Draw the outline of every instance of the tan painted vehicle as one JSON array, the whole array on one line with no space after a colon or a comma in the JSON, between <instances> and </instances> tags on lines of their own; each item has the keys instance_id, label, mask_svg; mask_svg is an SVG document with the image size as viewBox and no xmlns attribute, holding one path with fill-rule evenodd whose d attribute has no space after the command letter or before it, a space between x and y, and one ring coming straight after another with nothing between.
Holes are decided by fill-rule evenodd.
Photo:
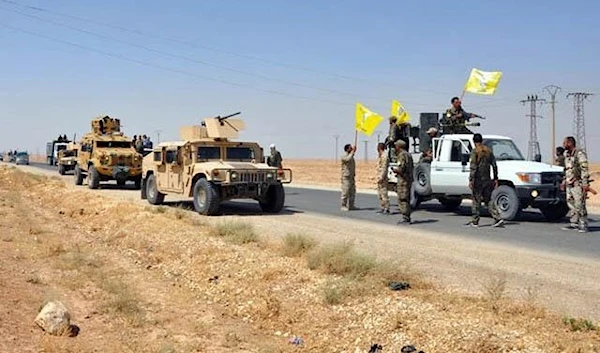
<instances>
[{"instance_id":1,"label":"tan painted vehicle","mask_svg":"<svg viewBox=\"0 0 600 353\"><path fill-rule=\"evenodd\" d=\"M284 208L285 196L283 184L291 182L292 174L291 169L279 169L271 167L264 163L263 149L256 142L243 142L233 141L244 127L242 119L227 119L237 114L228 116L205 119L202 125L181 128L181 141L160 143L143 159L143 173L141 197L153 205L162 204L166 195L174 195L193 198L194 209L202 215L214 215L218 213L222 202L234 199L253 199L258 201L263 212L278 213Z\"/></svg>"},{"instance_id":2,"label":"tan painted vehicle","mask_svg":"<svg viewBox=\"0 0 600 353\"><path fill-rule=\"evenodd\" d=\"M83 136L79 143L80 147L77 156L77 163L74 169L74 179L76 185L82 185L85 178L90 189L97 189L102 181L116 180L118 186L124 186L127 181L134 181L136 188L141 187L142 157L132 145L131 139L124 135L120 128L120 120L105 116L92 119L92 131Z\"/></svg>"},{"instance_id":3,"label":"tan painted vehicle","mask_svg":"<svg viewBox=\"0 0 600 353\"><path fill-rule=\"evenodd\" d=\"M65 175L69 171L74 170L77 163L77 158L79 147L77 143L69 142L66 149L59 151L57 156L58 158L58 173L61 175Z\"/></svg>"}]
</instances>

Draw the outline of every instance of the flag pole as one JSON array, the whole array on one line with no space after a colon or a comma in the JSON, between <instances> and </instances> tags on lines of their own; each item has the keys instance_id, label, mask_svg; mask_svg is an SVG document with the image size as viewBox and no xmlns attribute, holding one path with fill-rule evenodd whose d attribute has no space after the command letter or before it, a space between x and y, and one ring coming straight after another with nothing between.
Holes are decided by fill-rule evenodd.
<instances>
[{"instance_id":1,"label":"flag pole","mask_svg":"<svg viewBox=\"0 0 600 353\"><path fill-rule=\"evenodd\" d=\"M355 130L355 134L354 147L358 146L357 145L358 135L358 130Z\"/></svg>"}]
</instances>

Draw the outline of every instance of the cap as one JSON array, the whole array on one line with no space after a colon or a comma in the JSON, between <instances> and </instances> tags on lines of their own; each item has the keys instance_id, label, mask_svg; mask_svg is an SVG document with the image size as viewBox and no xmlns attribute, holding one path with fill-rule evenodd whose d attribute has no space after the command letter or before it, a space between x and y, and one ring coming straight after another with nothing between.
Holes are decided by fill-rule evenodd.
<instances>
[{"instance_id":1,"label":"cap","mask_svg":"<svg viewBox=\"0 0 600 353\"><path fill-rule=\"evenodd\" d=\"M428 134L436 134L438 133L438 129L434 128L436 127L431 127L425 132Z\"/></svg>"},{"instance_id":2,"label":"cap","mask_svg":"<svg viewBox=\"0 0 600 353\"><path fill-rule=\"evenodd\" d=\"M399 140L394 143L394 145L397 147L405 147L406 145L405 141L403 140Z\"/></svg>"},{"instance_id":3,"label":"cap","mask_svg":"<svg viewBox=\"0 0 600 353\"><path fill-rule=\"evenodd\" d=\"M268 147L271 148L276 148L275 144L272 144Z\"/></svg>"}]
</instances>

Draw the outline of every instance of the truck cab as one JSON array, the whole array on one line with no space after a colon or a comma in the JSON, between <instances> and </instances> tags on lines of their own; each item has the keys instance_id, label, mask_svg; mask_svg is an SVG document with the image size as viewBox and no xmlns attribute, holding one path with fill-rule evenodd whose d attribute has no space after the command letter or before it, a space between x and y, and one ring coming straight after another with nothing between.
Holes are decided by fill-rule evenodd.
<instances>
[{"instance_id":1,"label":"truck cab","mask_svg":"<svg viewBox=\"0 0 600 353\"><path fill-rule=\"evenodd\" d=\"M563 175L563 168L539 162L527 161L511 138L497 135L483 135L483 143L493 151L498 167L499 187L494 190L492 197L503 219L512 220L517 219L522 209L529 207L539 209L548 220L556 220L562 218L567 214L566 195L560 188ZM447 210L457 209L463 199L471 199L471 191L469 187L470 155L474 147L473 134L447 134L432 140L433 157L431 162L416 162L411 204L416 207L420 202L437 198ZM389 176L391 184L397 180L390 167Z\"/></svg>"}]
</instances>

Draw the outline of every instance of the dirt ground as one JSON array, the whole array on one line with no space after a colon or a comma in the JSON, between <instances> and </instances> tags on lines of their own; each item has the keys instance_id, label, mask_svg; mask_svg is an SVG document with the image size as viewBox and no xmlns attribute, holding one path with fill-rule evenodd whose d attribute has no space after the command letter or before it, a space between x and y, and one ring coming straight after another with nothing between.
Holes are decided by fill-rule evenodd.
<instances>
[{"instance_id":1,"label":"dirt ground","mask_svg":"<svg viewBox=\"0 0 600 353\"><path fill-rule=\"evenodd\" d=\"M30 174L12 168L0 167L0 313L0 352L288 352L300 350L312 352L367 352L372 344L381 343L386 351L399 351L403 345L411 344L427 352L600 352L600 334L590 321L568 321L537 307L533 290L520 301L506 299L504 292L506 283L501 277L486 284L486 294L469 296L442 289L400 263L385 263L349 252L340 260L330 246L318 244L307 253L294 253L296 257L283 256L284 245L265 236L247 223L239 223L239 217L228 217L217 220L202 217L179 206L153 207L64 184L64 179ZM78 337L48 337L32 323L36 313L46 300L62 300L72 311L73 323L81 329ZM395 292L386 288L389 278L410 281L413 289ZM337 259L344 263L326 262L327 266L311 266L320 257ZM303 344L299 347L288 343L292 336L302 336ZM263 217L272 223L275 218Z\"/></svg>"},{"instance_id":2,"label":"dirt ground","mask_svg":"<svg viewBox=\"0 0 600 353\"><path fill-rule=\"evenodd\" d=\"M332 187L340 187L340 164L330 160L290 160L285 162L285 167L293 169L293 183L305 185L316 185ZM357 159L356 166L356 181L358 189L376 190L376 185L375 176L376 166L375 161L366 162L362 160ZM591 175L594 180L592 187L600 193L600 164L593 164L591 167ZM590 192L588 204L593 207L600 207L600 194L593 196Z\"/></svg>"}]
</instances>

